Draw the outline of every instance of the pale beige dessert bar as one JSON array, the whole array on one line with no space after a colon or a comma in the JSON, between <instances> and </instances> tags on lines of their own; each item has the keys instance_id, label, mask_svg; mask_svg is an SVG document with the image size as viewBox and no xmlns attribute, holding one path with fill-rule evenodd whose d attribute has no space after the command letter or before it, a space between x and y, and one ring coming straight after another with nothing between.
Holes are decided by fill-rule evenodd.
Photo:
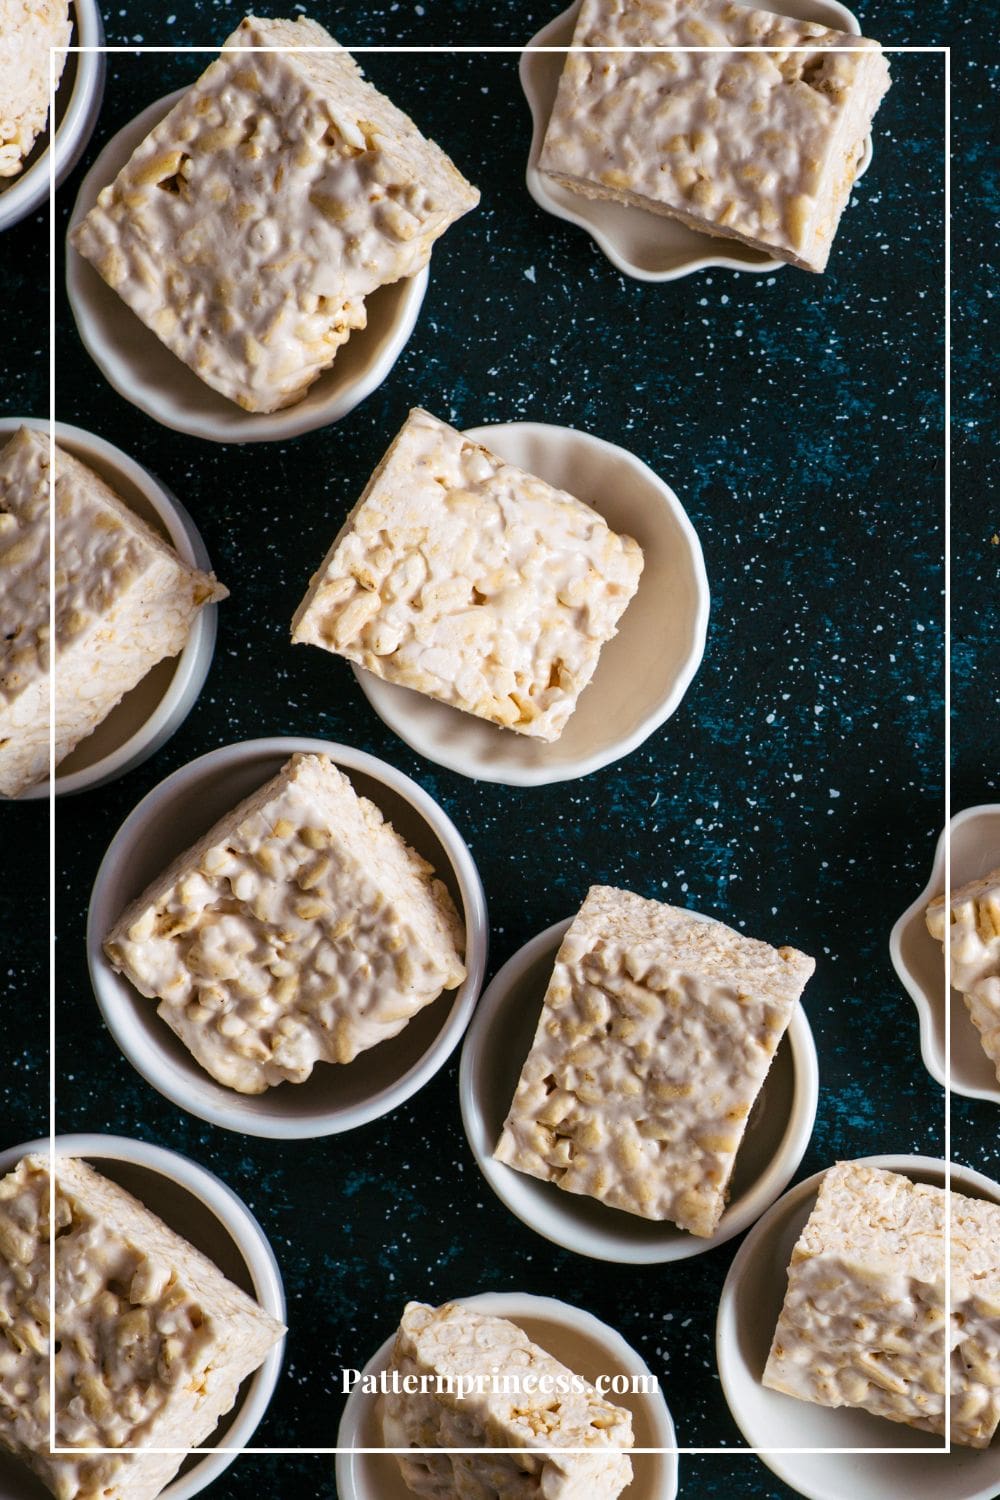
<instances>
[{"instance_id":1,"label":"pale beige dessert bar","mask_svg":"<svg viewBox=\"0 0 1000 1500\"><path fill-rule=\"evenodd\" d=\"M944 1433L946 1364L950 1364L952 1442L976 1448L988 1447L1000 1420L1000 1205L951 1193L951 1316L947 1321L945 1262L945 1194L942 1188L912 1182L901 1174L855 1162L840 1163L825 1174L814 1209L792 1253L787 1292L762 1380L768 1388L828 1407L853 1406L934 1434Z\"/></svg>"},{"instance_id":2,"label":"pale beige dessert bar","mask_svg":"<svg viewBox=\"0 0 1000 1500\"><path fill-rule=\"evenodd\" d=\"M693 229L737 240L808 270L822 272L861 161L874 114L890 83L887 64L877 42L724 0L583 0L573 39L575 48L767 47L767 52L600 51L568 53L539 162L542 172L586 197L614 200L682 221Z\"/></svg>"},{"instance_id":3,"label":"pale beige dessert bar","mask_svg":"<svg viewBox=\"0 0 1000 1500\"><path fill-rule=\"evenodd\" d=\"M124 913L105 940L106 955L143 995L161 1000L157 1011L214 1079L243 1093L255 1094L283 1081L302 1082L318 1062L349 1063L361 1052L399 1033L414 1015L465 978L463 928L449 893L428 864L403 841L373 803L359 795L327 756L297 754L269 782L223 818L195 845L181 854Z\"/></svg>"},{"instance_id":4,"label":"pale beige dessert bar","mask_svg":"<svg viewBox=\"0 0 1000 1500\"><path fill-rule=\"evenodd\" d=\"M250 412L270 412L299 401L353 332L366 324L365 299L382 285L413 276L428 263L433 243L454 221L474 207L480 197L440 148L363 76L353 59L317 22L246 18L225 45L225 50L144 141L71 236L72 243L158 337L206 383ZM247 51L251 47L327 49L320 51Z\"/></svg>"},{"instance_id":5,"label":"pale beige dessert bar","mask_svg":"<svg viewBox=\"0 0 1000 1500\"><path fill-rule=\"evenodd\" d=\"M15 177L20 173L36 141L45 129L50 106L52 80L58 86L68 53L56 50L68 46L72 28L68 0L0 0L0 179Z\"/></svg>"},{"instance_id":6,"label":"pale beige dessert bar","mask_svg":"<svg viewBox=\"0 0 1000 1500\"><path fill-rule=\"evenodd\" d=\"M56 1171L55 1284L53 1313L50 1285L50 1176L46 1158L26 1157L0 1184L0 1446L27 1463L59 1500L153 1500L181 1466L185 1454L51 1455L49 1440L50 1361L54 1354L56 1446L75 1448L193 1448L204 1444L236 1399L241 1384L263 1361L285 1330L204 1256L124 1190L77 1159L59 1158Z\"/></svg>"},{"instance_id":7,"label":"pale beige dessert bar","mask_svg":"<svg viewBox=\"0 0 1000 1500\"><path fill-rule=\"evenodd\" d=\"M57 765L106 718L119 701L161 660L181 653L201 607L228 595L214 577L186 564L167 543L130 510L101 478L63 449L57 448L55 531L56 563L55 602L56 644L55 751ZM15 797L45 777L49 762L50 694L50 503L49 442L47 434L21 427L0 452L0 795Z\"/></svg>"},{"instance_id":8,"label":"pale beige dessert bar","mask_svg":"<svg viewBox=\"0 0 1000 1500\"><path fill-rule=\"evenodd\" d=\"M292 638L340 654L387 681L416 690L503 727L548 741L557 740L596 668L602 646L617 633L618 622L638 586L643 560L639 544L612 531L592 507L509 463L420 408L412 410L323 561L293 619Z\"/></svg>"},{"instance_id":9,"label":"pale beige dessert bar","mask_svg":"<svg viewBox=\"0 0 1000 1500\"><path fill-rule=\"evenodd\" d=\"M396 1456L406 1486L413 1494L432 1500L598 1500L615 1500L632 1479L632 1464L625 1451L633 1446L631 1414L599 1394L596 1389L537 1345L515 1323L453 1303L437 1308L414 1302L406 1306L389 1366L390 1386L379 1402L385 1446L431 1450ZM435 1454L434 1448L504 1448L501 1454ZM523 1452L530 1449L587 1449L578 1453Z\"/></svg>"},{"instance_id":10,"label":"pale beige dessert bar","mask_svg":"<svg viewBox=\"0 0 1000 1500\"><path fill-rule=\"evenodd\" d=\"M950 984L962 994L987 1056L993 1064L1000 1081L1000 868L952 892L948 907L944 894L934 898L926 910L926 923L932 937L944 944L946 920L950 923Z\"/></svg>"},{"instance_id":11,"label":"pale beige dessert bar","mask_svg":"<svg viewBox=\"0 0 1000 1500\"><path fill-rule=\"evenodd\" d=\"M802 991L815 966L812 959L790 947L776 948L679 909L613 887L592 887L560 946L534 1038L494 1155L497 1160L561 1188L650 1219L670 1221L698 1236L712 1236L725 1208L731 1176L750 1112Z\"/></svg>"}]
</instances>

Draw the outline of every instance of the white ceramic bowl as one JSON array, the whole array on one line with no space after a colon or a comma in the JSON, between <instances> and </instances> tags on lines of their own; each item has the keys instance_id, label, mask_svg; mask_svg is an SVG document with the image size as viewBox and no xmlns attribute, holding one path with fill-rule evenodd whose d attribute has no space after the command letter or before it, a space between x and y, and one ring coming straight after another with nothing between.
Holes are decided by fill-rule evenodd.
<instances>
[{"instance_id":1,"label":"white ceramic bowl","mask_svg":"<svg viewBox=\"0 0 1000 1500\"><path fill-rule=\"evenodd\" d=\"M101 107L105 80L105 57L102 51L69 52L56 94L55 171L56 187L66 178L79 159L91 136ZM27 217L48 202L50 190L50 129L46 129L36 142L22 172L12 179L0 179L0 232ZM70 47L99 48L104 45L104 33L100 13L94 0L72 0L71 10L75 24ZM40 275L45 276L45 267L40 259Z\"/></svg>"},{"instance_id":2,"label":"white ceramic bowl","mask_svg":"<svg viewBox=\"0 0 1000 1500\"><path fill-rule=\"evenodd\" d=\"M473 779L516 786L537 786L580 777L623 758L640 745L676 711L703 658L710 605L709 590L699 539L677 496L647 465L623 448L575 429L525 422L473 428L465 434L506 459L595 507L614 530L633 536L643 548L645 561L637 592L621 619L618 635L603 648L596 672L559 740L551 745L501 728L407 688L386 682L360 667L353 668L362 690L381 719L408 745L429 760Z\"/></svg>"},{"instance_id":3,"label":"white ceramic bowl","mask_svg":"<svg viewBox=\"0 0 1000 1500\"><path fill-rule=\"evenodd\" d=\"M951 1087L957 1094L1000 1102L1000 1088L994 1067L985 1053L961 994L946 983L942 945L929 935L924 917L929 900L945 890L945 829L938 839L932 871L925 889L893 926L889 948L895 970L914 1002L919 1016L921 1052L928 1071L943 1086L946 1078L945 1015L950 1006L951 1042ZM965 809L951 818L951 889L983 876L1000 864L1000 804L984 804Z\"/></svg>"},{"instance_id":4,"label":"white ceramic bowl","mask_svg":"<svg viewBox=\"0 0 1000 1500\"><path fill-rule=\"evenodd\" d=\"M90 1165L141 1200L173 1229L213 1261L221 1271L281 1323L286 1317L285 1297L278 1264L260 1225L240 1198L216 1176L187 1158L158 1146L124 1137L88 1133L55 1137L58 1154L86 1159ZM162 1492L161 1500L190 1500L220 1476L248 1444L262 1419L279 1378L284 1352L284 1339L269 1352L262 1366L244 1382L233 1408L203 1447L217 1446L236 1451L207 1455L192 1454L184 1463L178 1475ZM33 1500L50 1494L20 1462L0 1454L0 1495L5 1500ZM49 1155L49 1140L44 1138L0 1152L0 1178L26 1154Z\"/></svg>"},{"instance_id":5,"label":"white ceramic bowl","mask_svg":"<svg viewBox=\"0 0 1000 1500\"><path fill-rule=\"evenodd\" d=\"M465 1131L480 1170L497 1196L519 1219L548 1240L581 1255L617 1263L648 1264L679 1260L705 1253L745 1230L781 1193L798 1167L811 1135L818 1099L818 1073L815 1047L803 1007L798 1004L751 1114L735 1167L731 1198L715 1236L700 1238L669 1224L647 1220L531 1177L495 1160L492 1156L530 1048L558 947L570 923L566 920L545 930L520 949L497 974L482 998L464 1044L460 1072L460 1101Z\"/></svg>"},{"instance_id":6,"label":"white ceramic bowl","mask_svg":"<svg viewBox=\"0 0 1000 1500\"><path fill-rule=\"evenodd\" d=\"M704 234L672 219L621 203L588 199L541 174L538 164L566 55L529 50L542 47L569 47L582 0L575 2L537 33L520 57L520 81L533 117L533 134L526 174L528 191L539 206L556 217L586 229L610 261L627 276L649 282L667 282L713 266L770 275L786 264L735 240ZM782 0L781 13L859 36L860 26L854 15L836 0ZM870 137L856 177L866 171L873 154Z\"/></svg>"},{"instance_id":7,"label":"white ceramic bowl","mask_svg":"<svg viewBox=\"0 0 1000 1500\"><path fill-rule=\"evenodd\" d=\"M152 756L181 726L198 698L212 662L217 628L217 606L211 603L199 611L184 649L178 656L161 661L122 700L112 712L56 769L56 794L63 795L91 789L117 779ZM186 510L165 485L133 459L107 441L78 427L56 422L55 441L101 476L141 518L166 538L184 561L205 571L212 569L202 538ZM27 418L0 418L0 448L22 424L47 433L48 422ZM26 792L20 801L49 797L48 779Z\"/></svg>"},{"instance_id":8,"label":"white ceramic bowl","mask_svg":"<svg viewBox=\"0 0 1000 1500\"><path fill-rule=\"evenodd\" d=\"M122 396L161 424L183 433L213 441L238 443L284 440L341 420L386 379L413 330L428 285L428 267L413 277L381 288L364 300L368 317L366 329L353 333L330 368L317 379L300 402L270 414L248 413L203 382L151 332L80 254L67 244L67 292L82 342L108 381ZM186 91L180 89L149 106L107 143L82 183L70 221L70 229L92 208L102 188L112 181L137 146Z\"/></svg>"},{"instance_id":9,"label":"white ceramic bowl","mask_svg":"<svg viewBox=\"0 0 1000 1500\"><path fill-rule=\"evenodd\" d=\"M587 1380L619 1374L644 1380L652 1373L636 1352L614 1331L591 1314L555 1299L520 1293L491 1293L451 1299L482 1313L512 1320L545 1350ZM353 1451L338 1453L336 1461L337 1492L341 1500L409 1500L410 1492L403 1484L395 1458L389 1454ZM613 1395L608 1398L632 1411L636 1449L676 1450L674 1426L660 1389L653 1395ZM678 1461L676 1451L637 1454L632 1460L635 1476L627 1491L628 1500L672 1500L677 1493ZM357 1386L348 1399L338 1431L338 1449L377 1449L384 1446L375 1397L362 1394ZM365 1366L364 1375L377 1375L388 1367L395 1335L387 1340Z\"/></svg>"},{"instance_id":10,"label":"white ceramic bowl","mask_svg":"<svg viewBox=\"0 0 1000 1500\"><path fill-rule=\"evenodd\" d=\"M132 812L113 839L96 877L88 916L87 947L91 978L102 1015L120 1048L139 1073L163 1095L198 1118L244 1134L283 1139L314 1138L350 1130L388 1113L414 1094L443 1066L463 1035L482 986L488 951L488 923L482 885L470 852L449 817L415 782L384 762L351 747L313 739L270 738L229 745L196 759L160 783ZM368 1050L347 1065L317 1064L310 1078L301 1084L284 1083L254 1097L225 1088L204 1071L156 1012L156 1002L143 997L109 965L100 944L129 901L227 811L268 780L296 752L326 753L349 778L357 791L373 800L407 842L429 861L449 889L466 924L466 981L421 1011L399 1035Z\"/></svg>"},{"instance_id":11,"label":"white ceramic bowl","mask_svg":"<svg viewBox=\"0 0 1000 1500\"><path fill-rule=\"evenodd\" d=\"M734 1419L749 1444L776 1475L809 1500L974 1500L992 1500L1000 1491L1000 1443L983 1452L957 1447L948 1455L941 1453L941 1438L852 1408L829 1409L764 1388L761 1378L784 1297L791 1251L813 1207L823 1173L817 1173L785 1194L753 1228L734 1259L723 1288L717 1317L716 1350L722 1387ZM944 1184L944 1163L920 1156L891 1155L863 1158L871 1165L888 1168L925 1183ZM1000 1185L966 1167L952 1166L953 1188L970 1196L1000 1201ZM852 1454L840 1451L855 1448L897 1449L897 1454ZM936 1447L939 1455L918 1459L914 1451ZM801 1448L834 1451L796 1453L773 1450Z\"/></svg>"}]
</instances>

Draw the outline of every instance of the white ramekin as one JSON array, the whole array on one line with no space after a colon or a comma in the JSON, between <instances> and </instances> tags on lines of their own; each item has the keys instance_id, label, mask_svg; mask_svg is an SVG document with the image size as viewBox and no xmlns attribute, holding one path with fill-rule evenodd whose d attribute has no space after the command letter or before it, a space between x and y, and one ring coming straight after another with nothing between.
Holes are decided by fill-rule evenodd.
<instances>
[{"instance_id":1,"label":"white ramekin","mask_svg":"<svg viewBox=\"0 0 1000 1500\"><path fill-rule=\"evenodd\" d=\"M460 1102L465 1131L476 1162L491 1188L512 1213L537 1233L562 1247L592 1258L626 1264L652 1264L689 1258L709 1251L745 1230L781 1193L798 1167L811 1135L818 1101L818 1070L815 1047L803 1006L797 1005L754 1108L736 1162L731 1197L716 1233L710 1238L697 1237L671 1225L610 1208L586 1196L569 1193L495 1160L493 1154L532 1041L558 947L569 925L568 920L548 928L515 953L494 978L482 998L464 1044L460 1072Z\"/></svg>"},{"instance_id":2,"label":"white ramekin","mask_svg":"<svg viewBox=\"0 0 1000 1500\"><path fill-rule=\"evenodd\" d=\"M627 1490L628 1500L674 1500L678 1483L678 1462L674 1425L663 1394L644 1361L617 1332L587 1312L556 1299L521 1293L489 1293L451 1299L484 1314L506 1318L521 1327L535 1342L577 1374L593 1382L600 1377L622 1375L646 1382L650 1394L609 1395L609 1399L632 1411L635 1449L646 1450L633 1456L634 1478ZM343 1413L337 1437L337 1454L336 1475L339 1500L408 1500L409 1494L392 1454L362 1451L384 1447L376 1397L364 1394L360 1384L352 1390ZM395 1335L384 1343L364 1367L363 1376L376 1376L388 1367Z\"/></svg>"},{"instance_id":3,"label":"white ramekin","mask_svg":"<svg viewBox=\"0 0 1000 1500\"><path fill-rule=\"evenodd\" d=\"M352 747L305 738L270 738L224 746L186 765L154 788L123 823L106 853L94 885L88 918L87 947L91 979L102 1014L119 1047L138 1072L163 1095L198 1118L244 1134L284 1139L313 1138L351 1130L389 1112L417 1092L445 1063L466 1030L482 985L488 952L488 923L482 883L468 848L444 810L416 783L390 765ZM113 972L101 943L125 907L173 858L198 839L215 820L272 777L295 752L327 754L361 792L377 804L403 838L428 860L448 887L466 924L466 981L419 1013L398 1036L378 1044L347 1065L317 1064L310 1078L301 1084L284 1083L258 1096L242 1095L217 1083L196 1061L156 1012L157 1002L141 996L123 976Z\"/></svg>"},{"instance_id":4,"label":"white ramekin","mask_svg":"<svg viewBox=\"0 0 1000 1500\"><path fill-rule=\"evenodd\" d=\"M285 1294L277 1261L259 1223L239 1197L215 1175L182 1155L145 1142L119 1136L85 1133L55 1137L58 1154L82 1158L136 1196L172 1228L208 1256L270 1315L283 1324L286 1316ZM232 1412L221 1420L215 1440L227 1449L241 1450L247 1447L265 1412L279 1378L284 1352L284 1339L270 1350L263 1364L243 1384ZM199 1457L163 1490L161 1500L188 1500L205 1489L235 1461L237 1451ZM28 1471L12 1463L3 1475L3 1500L34 1500L39 1487ZM49 1154L49 1140L45 1138L0 1151L0 1177L10 1171L25 1154ZM11 1488L23 1474L23 1487Z\"/></svg>"},{"instance_id":5,"label":"white ramekin","mask_svg":"<svg viewBox=\"0 0 1000 1500\"><path fill-rule=\"evenodd\" d=\"M180 728L201 692L213 658L217 625L217 604L208 604L198 612L185 647L178 656L158 663L95 730L56 768L56 794L61 795L86 791L115 780L148 759ZM182 559L190 565L209 572L212 567L203 541L188 512L166 486L132 458L103 439L70 424L55 423L56 442L95 471L143 519L167 539ZM38 418L0 418L0 448L21 425L48 433L48 423ZM22 801L49 797L49 784L47 779L22 794Z\"/></svg>"}]
</instances>

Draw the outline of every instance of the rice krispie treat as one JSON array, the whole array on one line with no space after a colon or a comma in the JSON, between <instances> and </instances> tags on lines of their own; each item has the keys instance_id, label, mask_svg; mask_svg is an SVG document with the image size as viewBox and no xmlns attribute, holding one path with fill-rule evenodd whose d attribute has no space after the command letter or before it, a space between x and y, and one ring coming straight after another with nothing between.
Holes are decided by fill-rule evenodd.
<instances>
[{"instance_id":1,"label":"rice krispie treat","mask_svg":"<svg viewBox=\"0 0 1000 1500\"><path fill-rule=\"evenodd\" d=\"M478 202L479 194L407 116L364 79L353 59L317 22L247 18L225 44L225 50L142 143L71 235L72 242L151 330L206 383L250 412L269 412L299 401L353 331L366 325L365 299L382 285L413 276L427 264L435 239ZM312 47L324 51L250 52L251 47Z\"/></svg>"},{"instance_id":2,"label":"rice krispie treat","mask_svg":"<svg viewBox=\"0 0 1000 1500\"><path fill-rule=\"evenodd\" d=\"M19 174L38 137L45 130L50 104L50 50L68 46L72 29L68 0L0 0L0 179L11 178ZM54 79L58 86L68 53L56 51L54 55Z\"/></svg>"},{"instance_id":3,"label":"rice krispie treat","mask_svg":"<svg viewBox=\"0 0 1000 1500\"><path fill-rule=\"evenodd\" d=\"M130 510L99 476L64 450L57 447L55 620L56 624L55 750L57 765L108 716L112 709L158 662L181 652L201 607L228 595L214 577L186 564L167 543ZM21 428L0 451L0 795L17 796L47 775L49 760L51 650L49 637L50 507L49 440L45 433Z\"/></svg>"},{"instance_id":4,"label":"rice krispie treat","mask_svg":"<svg viewBox=\"0 0 1000 1500\"><path fill-rule=\"evenodd\" d=\"M935 1434L944 1432L946 1360L950 1362L952 1442L976 1448L987 1448L1000 1421L1000 1205L951 1193L951 1319L946 1325L944 1190L859 1162L840 1163L825 1174L814 1209L792 1253L786 1295L762 1381L768 1388L828 1407L852 1406Z\"/></svg>"},{"instance_id":5,"label":"rice krispie treat","mask_svg":"<svg viewBox=\"0 0 1000 1500\"><path fill-rule=\"evenodd\" d=\"M602 646L616 634L618 622L636 590L643 563L641 548L629 537L616 535L592 507L505 461L420 408L412 410L323 561L293 619L292 638L340 654L386 680L416 690L506 728L551 742L558 738L596 667Z\"/></svg>"},{"instance_id":6,"label":"rice krispie treat","mask_svg":"<svg viewBox=\"0 0 1000 1500\"><path fill-rule=\"evenodd\" d=\"M414 1015L465 978L463 928L450 896L427 862L417 855L325 755L296 754L273 779L219 821L195 846L181 854L123 914L103 944L109 960L143 995L161 1000L157 1011L214 1079L242 1093L257 1094L284 1080L302 1082L318 1061L348 1063L359 1053L400 1032Z\"/></svg>"},{"instance_id":7,"label":"rice krispie treat","mask_svg":"<svg viewBox=\"0 0 1000 1500\"><path fill-rule=\"evenodd\" d=\"M736 1157L751 1110L796 1003L815 966L812 959L790 947L776 948L679 909L615 888L593 886L560 945L533 1041L494 1158L537 1178L645 1218L670 1221L698 1236L712 1236L723 1213Z\"/></svg>"},{"instance_id":8,"label":"rice krispie treat","mask_svg":"<svg viewBox=\"0 0 1000 1500\"><path fill-rule=\"evenodd\" d=\"M950 922L950 984L962 994L986 1054L994 1065L1000 1080L1000 868L951 892L950 906L946 907L944 894L933 899L926 910L926 924L933 938L944 944L946 920Z\"/></svg>"},{"instance_id":9,"label":"rice krispie treat","mask_svg":"<svg viewBox=\"0 0 1000 1500\"><path fill-rule=\"evenodd\" d=\"M722 0L583 0L573 39L574 47L767 47L768 52L568 52L539 164L545 174L586 197L610 199L677 219L702 232L735 239L808 270L822 271L863 155L873 116L890 83L887 63L876 42Z\"/></svg>"},{"instance_id":10,"label":"rice krispie treat","mask_svg":"<svg viewBox=\"0 0 1000 1500\"><path fill-rule=\"evenodd\" d=\"M510 1449L509 1453L477 1455L418 1453L396 1456L406 1486L413 1494L433 1500L537 1500L614 1500L632 1480L632 1464L624 1450L634 1446L630 1413L601 1396L592 1386L538 1346L513 1322L452 1303L438 1308L410 1302L405 1309L389 1367L391 1389L379 1401L383 1435L386 1447ZM525 1453L519 1449L586 1448L585 1453Z\"/></svg>"},{"instance_id":11,"label":"rice krispie treat","mask_svg":"<svg viewBox=\"0 0 1000 1500\"><path fill-rule=\"evenodd\" d=\"M27 1156L0 1184L0 1446L26 1462L59 1500L153 1500L181 1466L185 1454L51 1455L49 1440L50 1360L54 1357L56 1446L79 1448L175 1447L182 1450L203 1445L234 1402L241 1384L263 1361L285 1330L199 1252L129 1194L79 1160L61 1157L56 1170L56 1223L51 1227L49 1160ZM55 1308L50 1304L50 1227L55 1235Z\"/></svg>"}]
</instances>

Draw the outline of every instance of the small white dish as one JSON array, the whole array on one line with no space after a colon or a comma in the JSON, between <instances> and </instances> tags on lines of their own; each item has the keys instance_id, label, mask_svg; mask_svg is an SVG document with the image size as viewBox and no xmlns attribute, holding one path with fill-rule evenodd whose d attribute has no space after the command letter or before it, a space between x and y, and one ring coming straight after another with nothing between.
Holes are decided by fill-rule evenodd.
<instances>
[{"instance_id":1,"label":"small white dish","mask_svg":"<svg viewBox=\"0 0 1000 1500\"><path fill-rule=\"evenodd\" d=\"M926 887L892 927L889 953L898 976L913 1000L919 1016L921 1053L927 1070L943 1086L946 1078L945 1022L946 1006L950 1006L951 1042L951 1088L956 1094L1000 1103L1000 1087L994 1066L984 1051L962 995L946 983L942 945L929 935L924 914L931 899L945 891L945 830L938 839L932 871ZM1000 866L1000 804L983 804L964 809L951 818L951 870L952 890Z\"/></svg>"},{"instance_id":2,"label":"small white dish","mask_svg":"<svg viewBox=\"0 0 1000 1500\"><path fill-rule=\"evenodd\" d=\"M854 1408L826 1408L764 1388L761 1379L787 1286L787 1268L794 1245L816 1201L822 1171L795 1186L755 1225L734 1259L723 1287L717 1319L716 1350L722 1387L731 1412L746 1441L774 1473L808 1500L890 1500L992 1500L1000 1491L1000 1442L982 1452L956 1446L950 1455L941 1452L942 1439ZM944 1185L944 1162L920 1156L889 1155L863 1158L869 1164L902 1173L916 1181ZM952 1165L952 1187L969 1196L1000 1201L1000 1185L972 1169ZM823 1451L855 1448L900 1449L898 1454L868 1455ZM819 1451L800 1453L773 1451L805 1448ZM923 1461L913 1456L916 1450L930 1451Z\"/></svg>"},{"instance_id":3,"label":"small white dish","mask_svg":"<svg viewBox=\"0 0 1000 1500\"><path fill-rule=\"evenodd\" d=\"M56 187L62 183L80 158L94 130L102 102L105 82L105 56L103 51L69 52L56 93L56 125L54 141ZM50 159L51 123L35 143L23 170L12 179L0 179L0 232L26 218L48 202L50 191ZM102 48L105 40L101 15L94 0L72 0L71 9L75 25L70 40L70 47Z\"/></svg>"},{"instance_id":4,"label":"small white dish","mask_svg":"<svg viewBox=\"0 0 1000 1500\"><path fill-rule=\"evenodd\" d=\"M148 1143L118 1136L87 1133L57 1136L54 1144L59 1155L81 1158L137 1198L210 1259L228 1277L280 1323L286 1320L285 1296L278 1264L263 1230L243 1201L215 1175L182 1155ZM234 1406L204 1445L241 1450L248 1446L268 1406L281 1372L285 1340L281 1340L268 1354L262 1366L243 1383ZM208 1487L236 1460L236 1452L213 1455L192 1454L183 1464L177 1477L163 1490L160 1500L188 1500ZM18 1460L0 1453L0 1494L4 1500L32 1500L50 1493ZM43 1138L0 1152L0 1178L28 1154L49 1155L49 1139Z\"/></svg>"},{"instance_id":5,"label":"small white dish","mask_svg":"<svg viewBox=\"0 0 1000 1500\"><path fill-rule=\"evenodd\" d=\"M221 443L269 442L288 439L340 421L384 382L412 333L429 282L429 267L410 278L382 287L366 299L367 327L352 334L333 362L298 403L269 414L247 412L203 382L149 330L89 263L67 243L66 285L72 310L82 342L107 380L123 397L162 425L186 434ZM183 88L153 103L107 143L82 183L70 221L70 230L92 208L101 190L111 182L139 144L185 92Z\"/></svg>"},{"instance_id":6,"label":"small white dish","mask_svg":"<svg viewBox=\"0 0 1000 1500\"><path fill-rule=\"evenodd\" d=\"M537 786L585 776L630 754L675 712L698 669L704 652L710 606L709 588L699 538L675 493L647 465L625 449L579 430L529 422L470 428L465 435L511 462L593 506L614 530L628 534L642 545L645 561L637 592L621 618L618 635L603 648L596 672L558 741L550 744L506 730L415 691L386 681L352 664L357 680L376 713L402 740L428 760L473 779L513 786Z\"/></svg>"},{"instance_id":7,"label":"small white dish","mask_svg":"<svg viewBox=\"0 0 1000 1500\"><path fill-rule=\"evenodd\" d=\"M581 0L575 2L537 33L520 56L520 81L532 115L533 133L526 175L527 190L538 205L552 215L585 229L612 263L627 276L647 282L667 282L713 266L767 275L784 268L786 263L734 240L695 231L677 220L608 200L591 200L544 175L537 167L566 54L530 50L543 47L566 48L571 44ZM862 34L857 18L837 0L782 0L781 13L855 35ZM873 157L870 137L856 177L860 179Z\"/></svg>"},{"instance_id":8,"label":"small white dish","mask_svg":"<svg viewBox=\"0 0 1000 1500\"><path fill-rule=\"evenodd\" d=\"M179 1107L208 1122L248 1135L282 1139L310 1139L351 1130L387 1113L412 1096L442 1067L463 1036L482 986L488 951L488 923L482 883L470 852L447 814L421 787L390 765L352 747L304 738L267 738L224 746L189 763L155 787L127 818L110 844L95 880L88 916L87 949L92 985L105 1022L125 1056L150 1084ZM357 791L373 800L403 838L431 863L450 891L466 926L466 981L425 1008L397 1036L363 1052L349 1065L318 1063L309 1079L299 1084L283 1083L258 1096L242 1095L219 1084L202 1068L156 1012L157 1001L145 998L112 969L102 949L103 940L128 903L220 817L272 777L297 752L327 754L349 778Z\"/></svg>"},{"instance_id":9,"label":"small white dish","mask_svg":"<svg viewBox=\"0 0 1000 1500\"><path fill-rule=\"evenodd\" d=\"M490 1187L515 1216L545 1238L580 1255L623 1264L651 1264L687 1259L710 1251L745 1230L782 1192L799 1165L811 1135L818 1101L818 1070L814 1042L803 1007L798 1004L751 1114L735 1165L731 1197L716 1233L710 1238L697 1237L671 1224L648 1220L545 1183L492 1158L533 1038L558 947L570 923L563 920L534 937L505 964L484 993L462 1051L459 1086L463 1124L475 1159Z\"/></svg>"},{"instance_id":10,"label":"small white dish","mask_svg":"<svg viewBox=\"0 0 1000 1500\"><path fill-rule=\"evenodd\" d=\"M199 611L181 654L158 663L122 700L98 728L61 762L56 773L56 794L60 796L89 790L115 780L151 757L181 727L201 692L213 659L217 626L217 604L208 604ZM73 425L55 423L56 442L95 471L145 521L165 538L185 562L207 572L212 567L204 542L185 508L166 486L132 458L103 439ZM30 418L0 418L0 448L21 425L48 433L48 422ZM19 801L49 797L48 779L23 793Z\"/></svg>"},{"instance_id":11,"label":"small white dish","mask_svg":"<svg viewBox=\"0 0 1000 1500\"><path fill-rule=\"evenodd\" d=\"M489 1293L451 1299L487 1315L506 1318L521 1327L533 1341L586 1380L622 1375L640 1381L652 1378L648 1367L620 1335L591 1314L556 1299L520 1293ZM665 1450L633 1456L634 1478L626 1492L628 1500L674 1500L679 1480L674 1424L658 1383L654 1394L610 1394L608 1399L632 1411L635 1448ZM337 1492L341 1500L412 1500L392 1453L339 1452L336 1459ZM365 1395L357 1385L348 1398L338 1431L337 1448L351 1450L378 1449L385 1445L377 1412L377 1397ZM388 1367L395 1337L394 1333L367 1363L362 1376L377 1376Z\"/></svg>"}]
</instances>

